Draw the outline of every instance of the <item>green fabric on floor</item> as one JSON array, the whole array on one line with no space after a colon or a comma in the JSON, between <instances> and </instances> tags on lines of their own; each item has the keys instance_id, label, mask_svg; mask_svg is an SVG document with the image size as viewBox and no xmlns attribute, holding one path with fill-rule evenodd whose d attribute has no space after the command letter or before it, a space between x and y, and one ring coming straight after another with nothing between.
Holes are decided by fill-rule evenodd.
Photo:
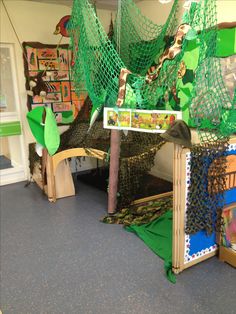
<instances>
[{"instance_id":1,"label":"green fabric on floor","mask_svg":"<svg viewBox=\"0 0 236 314\"><path fill-rule=\"evenodd\" d=\"M101 219L102 222L110 224L124 224L125 226L136 225L136 226L150 223L150 222L155 220L161 216L167 211L173 208L173 195L161 198L157 198L156 200L147 201L140 204L135 204L131 205L127 208L121 210L113 215L107 215Z\"/></svg>"},{"instance_id":2,"label":"green fabric on floor","mask_svg":"<svg viewBox=\"0 0 236 314\"><path fill-rule=\"evenodd\" d=\"M169 210L159 218L149 223L138 226L136 225L131 225L124 228L128 231L135 233L138 237L142 239L144 242L153 252L164 260L164 266L167 278L173 283L176 283L176 278L172 271L172 212L173 211Z\"/></svg>"}]
</instances>

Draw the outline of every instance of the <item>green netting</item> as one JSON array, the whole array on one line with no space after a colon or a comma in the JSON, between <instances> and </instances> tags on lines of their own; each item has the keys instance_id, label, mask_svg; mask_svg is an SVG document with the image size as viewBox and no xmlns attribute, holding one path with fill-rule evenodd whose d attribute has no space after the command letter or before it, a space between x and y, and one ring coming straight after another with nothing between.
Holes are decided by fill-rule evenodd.
<instances>
[{"instance_id":1,"label":"green netting","mask_svg":"<svg viewBox=\"0 0 236 314\"><path fill-rule=\"evenodd\" d=\"M229 130L227 119L235 112L235 107L233 107L233 102L223 80L221 69L220 59L216 57L217 39L216 3L212 0L203 0L197 5L196 5L194 18L191 24L193 27L198 28L199 32L198 39L200 43L200 48L198 65L194 82L193 83L194 87L192 93L190 110L190 114L195 121L195 123L200 130L204 130L204 132L200 132L202 141L212 142L220 139L236 131L236 120ZM227 109L228 114L224 113Z\"/></svg>"},{"instance_id":2,"label":"green netting","mask_svg":"<svg viewBox=\"0 0 236 314\"><path fill-rule=\"evenodd\" d=\"M129 205L141 191L145 196L150 196L150 189L142 187L144 178L154 165L155 156L157 151L161 148L164 143L162 137L158 134L153 134L141 132L135 132L131 131L126 135L122 132L121 137L120 154L119 169L118 198L117 210ZM89 97L85 100L85 104L74 121L70 126L70 128L61 135L61 142L59 151L77 147L84 147L89 155L90 153L90 148L102 150L109 153L110 141L110 130L103 128L102 121L96 121L88 133L89 126L87 109L91 107L91 101ZM108 159L107 157L103 164L107 166ZM146 190L147 195L144 194L145 190Z\"/></svg>"},{"instance_id":3,"label":"green netting","mask_svg":"<svg viewBox=\"0 0 236 314\"><path fill-rule=\"evenodd\" d=\"M126 67L133 73L145 76L147 71L157 57L166 45L169 37L173 35L177 22L178 1L175 0L171 11L164 25L157 25L142 14L140 10L132 0L125 1L121 1L116 20L114 31L114 45Z\"/></svg>"},{"instance_id":4,"label":"green netting","mask_svg":"<svg viewBox=\"0 0 236 314\"><path fill-rule=\"evenodd\" d=\"M118 77L121 68L125 66L117 53L99 21L92 4L84 0L75 0L72 11L72 15L70 21L70 30L75 63L73 70L73 78L77 94L80 94L81 89L86 88L92 101L94 110L97 108L101 108L106 102L107 95L110 95L111 98L116 99L118 90Z\"/></svg>"},{"instance_id":5,"label":"green netting","mask_svg":"<svg viewBox=\"0 0 236 314\"><path fill-rule=\"evenodd\" d=\"M169 15L164 25L157 25L143 15L132 0L118 0L118 12L115 24L113 40L109 40L97 16L93 6L88 0L74 0L70 29L74 54L75 65L73 69L73 77L77 93L82 89L86 88L93 103L92 115L105 106L115 107L117 103L120 69L125 68L131 71L126 86L125 101L123 107L143 109L157 109L182 110L184 114L184 120L192 126L196 126L200 130L213 131L209 133L203 132L201 137L202 141L212 141L233 133L236 129L235 124L230 117L234 110L233 102L225 86L222 76L220 58L216 57L217 30L216 7L215 0L201 0L197 2L192 2L190 9L185 12L181 22L177 22L178 12L178 0L174 1ZM178 24L187 23L191 27L180 46L181 50L173 59L166 58L156 79L148 83L146 79L147 72L151 66L160 63L160 56L178 40L174 37ZM185 63L189 64L183 78L179 72ZM192 52L194 62L188 62ZM193 45L197 48L194 53ZM231 119L229 128L228 119Z\"/></svg>"},{"instance_id":6,"label":"green netting","mask_svg":"<svg viewBox=\"0 0 236 314\"><path fill-rule=\"evenodd\" d=\"M221 59L217 57L217 33L216 2L213 0L203 0L194 6L194 15L190 25L198 31L197 39L199 46L199 56L191 93L189 100L189 113L194 125L198 128L201 144L192 149L190 166L191 170L191 177L187 202L187 212L186 233L194 233L200 230L206 230L208 234L215 230L219 230L221 212L224 205L225 179L226 163L225 156L228 145L228 137L236 132L236 126L235 103L223 78L222 72ZM217 186L217 191L212 189L211 186ZM209 174L209 167L212 167L211 174ZM216 158L219 162L213 163Z\"/></svg>"},{"instance_id":7,"label":"green netting","mask_svg":"<svg viewBox=\"0 0 236 314\"><path fill-rule=\"evenodd\" d=\"M70 24L70 30L72 37L72 45L75 57L75 65L73 69L73 76L77 93L80 93L81 87L84 83L94 106L93 113L96 108L100 108L104 105L109 106L115 106L117 101L119 82L119 75L122 68L130 68L135 73L130 76L127 91L125 106L149 109L155 109L157 101L160 96L160 89L157 88L160 83L146 84L144 76L138 76L134 74L140 74L144 75L149 67L163 50L166 43L164 39L168 39L166 36L174 33L176 24L177 4L178 0L175 0L170 16L164 26L157 26L142 15L135 5L131 0L121 1L121 9L118 14L123 17L116 22L114 41L110 41L96 15L93 7L88 1L82 0L75 0L72 12L72 16ZM123 36L118 38L118 31ZM120 30L117 25L121 25Z\"/></svg>"},{"instance_id":8,"label":"green netting","mask_svg":"<svg viewBox=\"0 0 236 314\"><path fill-rule=\"evenodd\" d=\"M213 225L212 217L204 220L205 210L204 196L199 198L199 191L205 195L206 185L210 180L206 179L205 185L199 188L197 182L206 176L209 165L203 161L206 155L211 161L214 156L224 156L227 146L227 137L236 132L236 121L235 88L233 94L229 92L222 75L221 58L219 58L219 44L217 47L217 33L216 0L201 0L191 2L191 6L184 13L182 20L178 22L178 0L174 1L171 11L164 25L157 25L143 16L132 0L118 0L118 12L115 24L113 40L109 40L97 16L92 4L87 0L74 0L70 25L70 30L75 64L73 70L73 78L77 94L82 89L86 88L93 104L92 117L92 123L102 106L116 107L120 82L119 77L122 67L132 72L128 76L123 107L154 110L160 109L179 110L183 111L183 118L190 126L197 127L200 135L201 143L199 150L201 157L192 158L191 169L197 169L191 176L191 197L188 201L189 214L188 230L195 232ZM210 207L213 212L219 212L218 207L222 207L224 187L221 187L221 195L210 197ZM181 22L191 27L188 31L180 40L175 35ZM215 167L215 173L220 173L224 184L225 163L223 162L219 169ZM172 59L170 53L176 42L179 50ZM192 218L196 212L201 223L200 229ZM147 81L147 76L150 72L157 75L155 80ZM198 166L202 161L202 174L199 178ZM199 199L198 203L194 205L195 199ZM129 194L132 192L129 183ZM127 162L127 172L130 166ZM164 61L162 56L167 56ZM156 67L161 64L161 69ZM132 173L132 178L136 175Z\"/></svg>"}]
</instances>

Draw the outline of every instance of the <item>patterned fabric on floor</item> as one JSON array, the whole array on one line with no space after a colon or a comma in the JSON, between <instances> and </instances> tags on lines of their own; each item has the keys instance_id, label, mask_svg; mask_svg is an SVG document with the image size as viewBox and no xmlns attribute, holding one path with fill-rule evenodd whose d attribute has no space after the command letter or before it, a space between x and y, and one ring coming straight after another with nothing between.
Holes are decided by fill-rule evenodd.
<instances>
[{"instance_id":1,"label":"patterned fabric on floor","mask_svg":"<svg viewBox=\"0 0 236 314\"><path fill-rule=\"evenodd\" d=\"M132 205L129 207L121 210L113 215L108 215L101 219L102 222L110 224L122 224L126 226L132 225L132 224L136 225L140 225L149 223L153 221L161 216L167 211L173 208L173 196L169 196L150 201L144 202L140 204Z\"/></svg>"}]
</instances>

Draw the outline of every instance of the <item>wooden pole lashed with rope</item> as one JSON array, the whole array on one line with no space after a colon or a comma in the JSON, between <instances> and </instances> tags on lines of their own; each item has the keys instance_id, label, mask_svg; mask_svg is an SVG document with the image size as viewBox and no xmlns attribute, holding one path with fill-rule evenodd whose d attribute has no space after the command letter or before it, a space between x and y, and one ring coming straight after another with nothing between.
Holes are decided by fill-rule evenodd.
<instances>
[{"instance_id":1,"label":"wooden pole lashed with rope","mask_svg":"<svg viewBox=\"0 0 236 314\"><path fill-rule=\"evenodd\" d=\"M121 131L119 130L113 130L115 129L111 130L110 145L110 155L109 176L109 180L108 201L108 214L112 214L116 211L117 203L118 182L119 166L120 152L121 134L120 136Z\"/></svg>"},{"instance_id":2,"label":"wooden pole lashed with rope","mask_svg":"<svg viewBox=\"0 0 236 314\"><path fill-rule=\"evenodd\" d=\"M121 131L119 130L112 129L111 131L110 144L110 157L109 176L109 180L108 203L108 214L112 214L116 211L117 203L118 182L119 174L119 163L120 155L121 135ZM120 52L120 43L121 21L121 2L120 0L118 1L117 24L117 50L119 54Z\"/></svg>"}]
</instances>

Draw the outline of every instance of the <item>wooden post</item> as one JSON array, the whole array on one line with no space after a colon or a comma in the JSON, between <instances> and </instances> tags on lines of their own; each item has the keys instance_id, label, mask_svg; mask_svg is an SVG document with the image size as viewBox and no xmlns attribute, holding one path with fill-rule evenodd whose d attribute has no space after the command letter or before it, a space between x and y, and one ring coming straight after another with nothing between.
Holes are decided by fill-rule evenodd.
<instances>
[{"instance_id":1,"label":"wooden post","mask_svg":"<svg viewBox=\"0 0 236 314\"><path fill-rule=\"evenodd\" d=\"M41 171L42 181L43 191L44 189L44 188L46 184L46 169L47 157L48 153L46 148L43 148L42 153Z\"/></svg>"},{"instance_id":2,"label":"wooden post","mask_svg":"<svg viewBox=\"0 0 236 314\"><path fill-rule=\"evenodd\" d=\"M55 179L55 175L53 167L53 162L52 158L54 158L48 154L47 155L47 162L46 166L47 172L47 188L48 200L51 202L56 202L56 192Z\"/></svg>"},{"instance_id":3,"label":"wooden post","mask_svg":"<svg viewBox=\"0 0 236 314\"><path fill-rule=\"evenodd\" d=\"M118 180L119 167L120 149L120 143L121 139L120 132L119 130L111 130L110 147L110 156L109 177L109 181L108 202L108 213L111 214L115 212L116 211L117 201Z\"/></svg>"}]
</instances>

